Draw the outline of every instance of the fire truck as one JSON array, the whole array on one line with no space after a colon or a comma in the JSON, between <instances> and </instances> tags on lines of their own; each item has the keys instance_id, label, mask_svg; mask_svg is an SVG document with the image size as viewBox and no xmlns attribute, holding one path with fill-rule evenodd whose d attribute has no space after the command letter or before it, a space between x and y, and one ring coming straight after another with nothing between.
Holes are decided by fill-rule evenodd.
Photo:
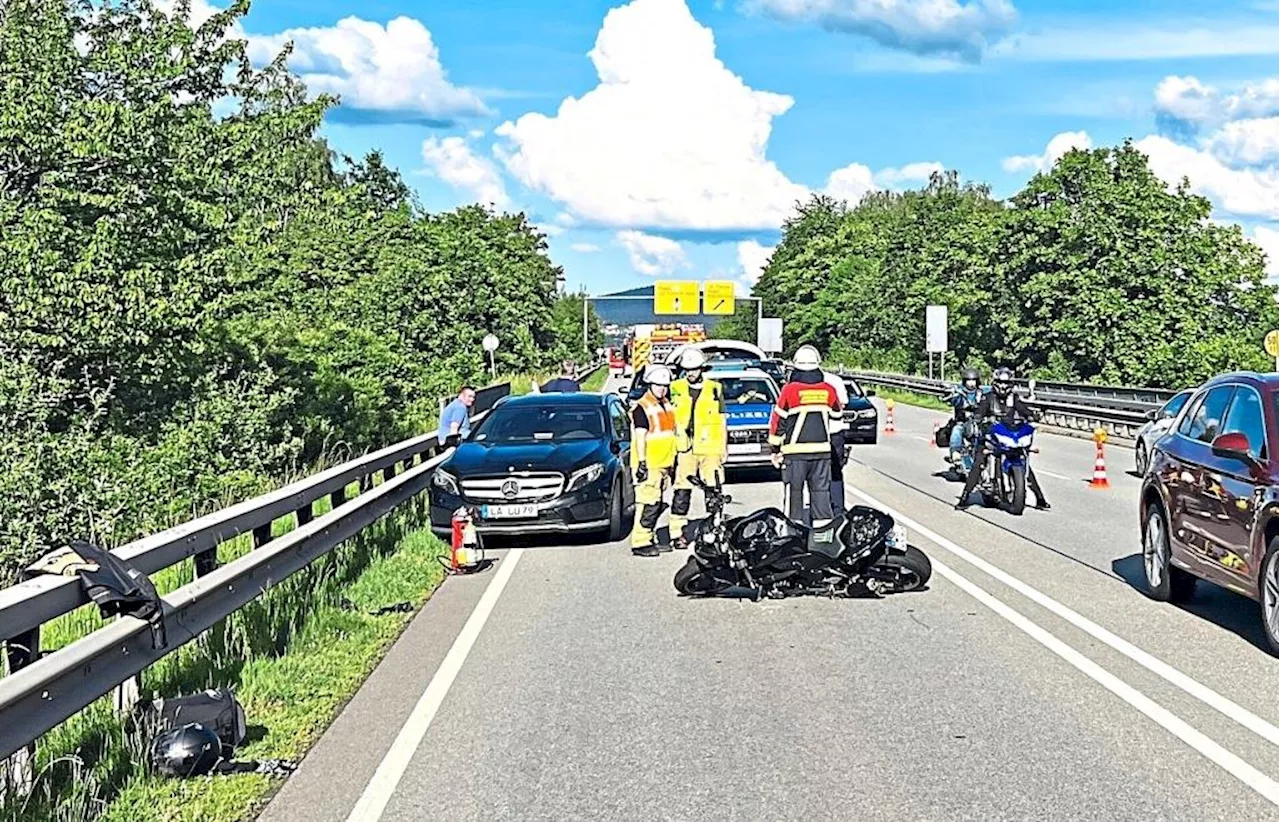
<instances>
[{"instance_id":1,"label":"fire truck","mask_svg":"<svg viewBox=\"0 0 1280 822\"><path fill-rule=\"evenodd\" d=\"M631 364L634 374L641 375L646 364L665 362L667 356L683 344L706 341L707 337L704 326L700 324L643 324L636 326L627 343L631 353Z\"/></svg>"}]
</instances>

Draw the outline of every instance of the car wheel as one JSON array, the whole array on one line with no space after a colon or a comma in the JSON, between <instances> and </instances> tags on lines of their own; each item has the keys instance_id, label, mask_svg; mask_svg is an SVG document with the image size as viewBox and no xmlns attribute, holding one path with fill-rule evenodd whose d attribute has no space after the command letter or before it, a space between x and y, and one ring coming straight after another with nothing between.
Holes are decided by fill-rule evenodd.
<instances>
[{"instance_id":1,"label":"car wheel","mask_svg":"<svg viewBox=\"0 0 1280 822\"><path fill-rule=\"evenodd\" d=\"M1135 449L1135 469L1137 474L1144 476L1149 466L1150 458L1144 441L1140 439L1137 443Z\"/></svg>"},{"instance_id":2,"label":"car wheel","mask_svg":"<svg viewBox=\"0 0 1280 822\"><path fill-rule=\"evenodd\" d=\"M1277 555L1277 537L1273 536L1269 542L1260 577L1260 605L1264 632L1273 655L1280 653L1280 640L1276 637L1280 631L1280 559Z\"/></svg>"},{"instance_id":3,"label":"car wheel","mask_svg":"<svg viewBox=\"0 0 1280 822\"><path fill-rule=\"evenodd\" d=\"M624 524L622 492L621 482L616 480L612 486L609 508L610 514L608 533L609 542L616 542L622 539L624 535Z\"/></svg>"},{"instance_id":4,"label":"car wheel","mask_svg":"<svg viewBox=\"0 0 1280 822\"><path fill-rule=\"evenodd\" d=\"M1143 563L1147 595L1158 601L1175 602L1189 598L1195 590L1196 578L1183 570L1173 566L1171 560L1171 545L1166 517L1160 506L1153 503L1148 508L1143 537Z\"/></svg>"}]
</instances>

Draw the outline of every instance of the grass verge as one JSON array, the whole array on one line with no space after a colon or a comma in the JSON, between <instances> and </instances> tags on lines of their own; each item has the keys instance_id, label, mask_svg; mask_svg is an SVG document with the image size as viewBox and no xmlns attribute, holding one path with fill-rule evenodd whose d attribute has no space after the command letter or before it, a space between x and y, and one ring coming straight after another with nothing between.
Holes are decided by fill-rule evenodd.
<instances>
[{"instance_id":1,"label":"grass verge","mask_svg":"<svg viewBox=\"0 0 1280 822\"><path fill-rule=\"evenodd\" d=\"M581 384L582 391L587 392L599 392L603 390L609 371L608 366L602 366L583 382Z\"/></svg>"},{"instance_id":2,"label":"grass verge","mask_svg":"<svg viewBox=\"0 0 1280 822\"><path fill-rule=\"evenodd\" d=\"M876 396L883 399L893 399L896 403L900 403L935 410L950 411L951 407L936 397L909 392L894 388L875 386Z\"/></svg>"},{"instance_id":3,"label":"grass verge","mask_svg":"<svg viewBox=\"0 0 1280 822\"><path fill-rule=\"evenodd\" d=\"M425 521L425 500L420 497L320 560L146 671L143 692L169 696L215 686L232 686L246 709L251 741L236 754L240 759L297 758L303 754L357 689L414 614L397 612L374 616L369 612L405 601L420 607L443 579L443 545L420 525ZM22 805L0 806L0 820L79 822L94 819L125 822L232 822L251 818L274 781L255 773L188 780L166 780L147 773L144 764L147 739L125 729L105 698L45 737L39 749L39 780L34 794ZM231 558L239 548L234 541L219 548ZM67 628L77 634L86 624Z\"/></svg>"}]
</instances>

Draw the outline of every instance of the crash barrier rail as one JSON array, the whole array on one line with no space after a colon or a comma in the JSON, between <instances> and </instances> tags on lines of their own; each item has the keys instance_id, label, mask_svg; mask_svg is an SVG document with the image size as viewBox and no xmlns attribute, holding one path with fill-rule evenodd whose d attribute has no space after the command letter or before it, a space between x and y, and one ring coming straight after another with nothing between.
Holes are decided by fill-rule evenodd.
<instances>
[{"instance_id":1,"label":"crash barrier rail","mask_svg":"<svg viewBox=\"0 0 1280 822\"><path fill-rule=\"evenodd\" d=\"M512 393L512 384L508 382L485 387L476 390L476 398L471 410L473 415L482 413L491 409L498 400ZM439 398L439 405L442 413L447 404L456 397L452 396Z\"/></svg>"},{"instance_id":2,"label":"crash barrier rail","mask_svg":"<svg viewBox=\"0 0 1280 822\"><path fill-rule=\"evenodd\" d=\"M588 364L576 374L576 378L580 383L584 382L602 368L607 367L607 360L599 360ZM553 378L539 385L540 390L545 390L546 386L556 378Z\"/></svg>"},{"instance_id":3,"label":"crash barrier rail","mask_svg":"<svg viewBox=\"0 0 1280 822\"><path fill-rule=\"evenodd\" d=\"M1174 393L1160 389L1111 387L1019 380L1015 388L1028 405L1041 411L1044 423L1057 428L1090 432L1101 428L1113 436L1130 439L1135 438L1138 430L1148 421L1148 412L1161 407ZM929 396L946 397L954 390L955 382L931 379L924 377L880 372L847 370L840 368L839 373L866 384L884 386Z\"/></svg>"},{"instance_id":4,"label":"crash barrier rail","mask_svg":"<svg viewBox=\"0 0 1280 822\"><path fill-rule=\"evenodd\" d=\"M6 785L20 793L30 790L35 740L115 689L117 710L128 711L139 701L142 671L426 489L433 471L452 451L452 443L441 443L434 432L383 448L270 492L122 546L112 553L148 576L194 557L196 580L162 597L165 645L154 649L151 627L145 620L124 616L53 653L40 653L40 626L90 603L77 577L39 575L0 591L0 638L4 643L10 672L0 680L0 797ZM254 550L220 567L216 550L221 543L251 532ZM274 521L294 517L297 527L278 538L271 535ZM328 496L333 510L316 517L313 504ZM492 386L490 404L510 392L510 385ZM348 487L358 483L357 495L348 500ZM471 418L476 422L486 415L482 411Z\"/></svg>"}]
</instances>

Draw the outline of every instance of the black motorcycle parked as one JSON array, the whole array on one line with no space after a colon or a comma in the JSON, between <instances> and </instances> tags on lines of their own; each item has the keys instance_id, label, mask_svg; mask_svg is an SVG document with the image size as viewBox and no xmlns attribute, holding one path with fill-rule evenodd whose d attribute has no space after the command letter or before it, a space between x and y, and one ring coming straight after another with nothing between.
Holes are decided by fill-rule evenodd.
<instances>
[{"instance_id":1,"label":"black motorcycle parked","mask_svg":"<svg viewBox=\"0 0 1280 822\"><path fill-rule=\"evenodd\" d=\"M767 508L742 517L726 518L724 508L733 498L691 476L690 480L706 494L707 517L691 526L692 555L674 577L674 586L683 595L749 598L754 600L802 595L871 597L922 589L931 577L931 562L922 551L906 543L905 533L889 515L868 506L854 506L829 526L811 528L792 521L776 508Z\"/></svg>"}]
</instances>

